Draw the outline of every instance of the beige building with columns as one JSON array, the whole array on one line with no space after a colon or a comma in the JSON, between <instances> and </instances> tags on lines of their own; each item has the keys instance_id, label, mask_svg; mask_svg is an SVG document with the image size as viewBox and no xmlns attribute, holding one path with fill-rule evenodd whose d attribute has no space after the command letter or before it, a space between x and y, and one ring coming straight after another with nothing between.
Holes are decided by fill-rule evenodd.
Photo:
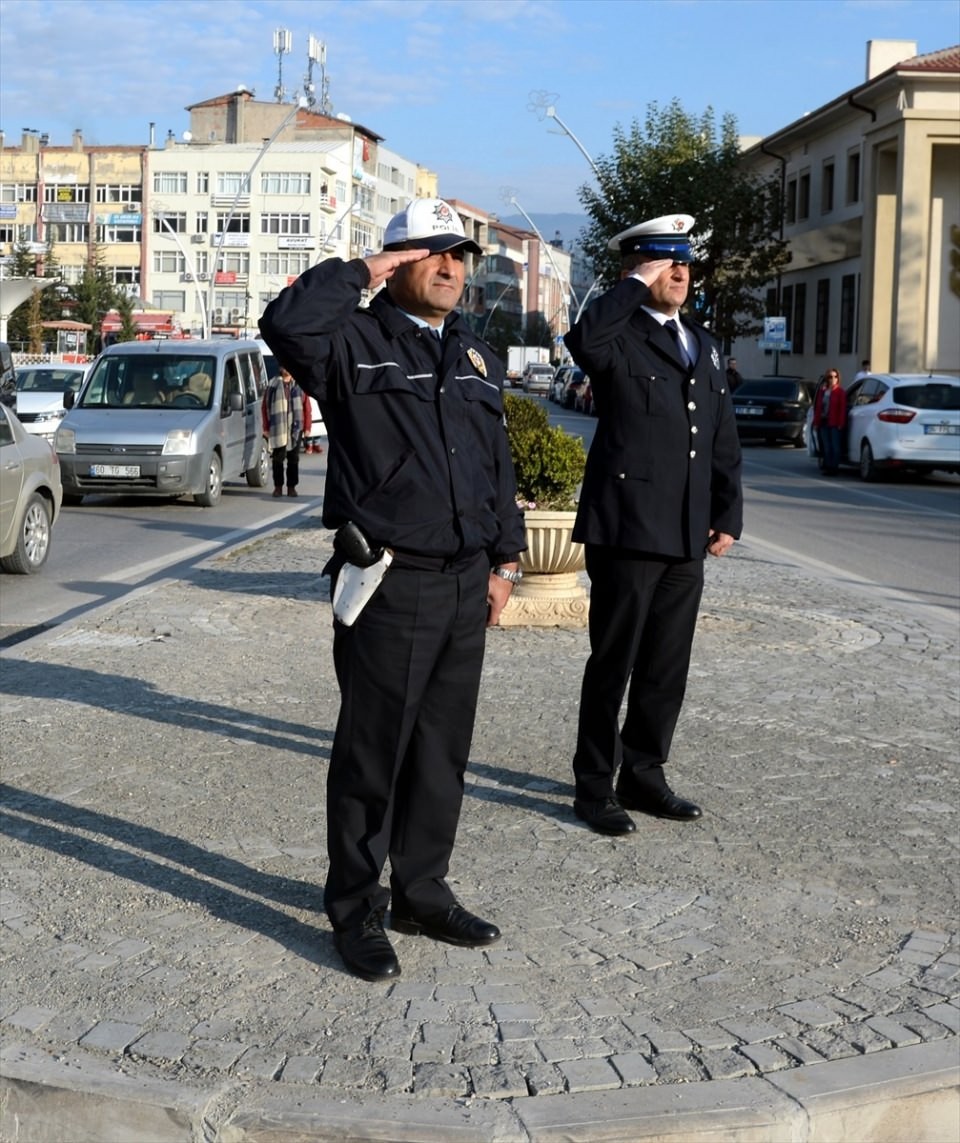
<instances>
[{"instance_id":1,"label":"beige building with columns","mask_svg":"<svg viewBox=\"0 0 960 1143\"><path fill-rule=\"evenodd\" d=\"M777 372L817 378L828 365L837 365L848 382L865 358L877 372L960 372L960 46L918 56L915 42L874 40L867 44L866 80L826 105L746 148L742 161L759 176L781 178L785 203L782 233L792 257L780 279L767 288L767 314L785 317L791 351L775 354L743 339L732 348L744 377Z\"/></svg>"}]
</instances>

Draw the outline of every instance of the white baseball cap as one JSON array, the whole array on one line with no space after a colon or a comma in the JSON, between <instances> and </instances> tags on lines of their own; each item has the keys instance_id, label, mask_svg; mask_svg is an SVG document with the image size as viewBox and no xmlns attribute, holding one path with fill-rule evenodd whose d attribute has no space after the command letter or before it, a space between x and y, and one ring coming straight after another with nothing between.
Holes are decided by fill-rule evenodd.
<instances>
[{"instance_id":1,"label":"white baseball cap","mask_svg":"<svg viewBox=\"0 0 960 1143\"><path fill-rule=\"evenodd\" d=\"M466 237L460 217L449 204L439 198L420 198L411 202L407 208L392 217L384 233L384 249L389 250L412 246L429 249L433 254L464 247L479 256L484 253L477 243Z\"/></svg>"}]
</instances>

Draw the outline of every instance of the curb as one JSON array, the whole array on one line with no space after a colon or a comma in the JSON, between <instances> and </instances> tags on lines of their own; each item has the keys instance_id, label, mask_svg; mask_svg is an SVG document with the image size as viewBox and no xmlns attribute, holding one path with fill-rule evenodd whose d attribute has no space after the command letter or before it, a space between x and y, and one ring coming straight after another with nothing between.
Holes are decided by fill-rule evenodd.
<instances>
[{"instance_id":1,"label":"curb","mask_svg":"<svg viewBox=\"0 0 960 1143\"><path fill-rule=\"evenodd\" d=\"M771 1076L590 1094L548 1096L506 1101L427 1101L397 1096L332 1101L307 1095L267 1096L257 1086L231 1085L210 1089L123 1076L107 1064L51 1057L34 1049L11 1046L2 1059L0 1137L4 1143L45 1143L50 1140L95 1143L306 1143L350 1140L362 1143L551 1143L555 1141L602 1143L862 1143L948 1143L960 1134L960 1076L955 1041L887 1050L865 1057L813 1064Z\"/></svg>"}]
</instances>

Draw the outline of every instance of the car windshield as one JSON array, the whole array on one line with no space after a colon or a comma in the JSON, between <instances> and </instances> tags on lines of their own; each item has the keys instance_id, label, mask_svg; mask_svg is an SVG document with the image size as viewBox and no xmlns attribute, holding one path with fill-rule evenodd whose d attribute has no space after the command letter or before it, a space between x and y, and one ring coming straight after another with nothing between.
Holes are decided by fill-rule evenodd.
<instances>
[{"instance_id":1,"label":"car windshield","mask_svg":"<svg viewBox=\"0 0 960 1143\"><path fill-rule=\"evenodd\" d=\"M735 396L737 400L747 396L774 397L783 400L797 401L802 399L806 392L797 381L778 379L744 380L736 389Z\"/></svg>"},{"instance_id":2,"label":"car windshield","mask_svg":"<svg viewBox=\"0 0 960 1143\"><path fill-rule=\"evenodd\" d=\"M83 370L71 370L52 367L32 367L17 370L16 379L17 390L21 392L38 392L63 393L69 390L74 392L78 390L84 375Z\"/></svg>"},{"instance_id":3,"label":"car windshield","mask_svg":"<svg viewBox=\"0 0 960 1143\"><path fill-rule=\"evenodd\" d=\"M953 411L960 411L960 386L940 383L922 383L894 387L891 398L895 404L917 409Z\"/></svg>"},{"instance_id":4,"label":"car windshield","mask_svg":"<svg viewBox=\"0 0 960 1143\"><path fill-rule=\"evenodd\" d=\"M153 353L104 355L95 366L80 403L82 407L126 407L143 408L152 407L207 408L210 404L216 367L216 360L210 356Z\"/></svg>"}]
</instances>

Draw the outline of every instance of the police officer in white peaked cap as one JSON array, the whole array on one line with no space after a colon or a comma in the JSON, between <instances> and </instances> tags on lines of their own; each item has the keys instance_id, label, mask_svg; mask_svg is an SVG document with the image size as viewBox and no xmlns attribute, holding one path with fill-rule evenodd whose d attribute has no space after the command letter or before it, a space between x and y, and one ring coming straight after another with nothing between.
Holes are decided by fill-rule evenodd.
<instances>
[{"instance_id":1,"label":"police officer in white peaked cap","mask_svg":"<svg viewBox=\"0 0 960 1143\"><path fill-rule=\"evenodd\" d=\"M663 775L684 695L703 580L704 556L722 556L740 535L742 519L741 458L733 409L718 346L707 330L679 314L689 292L693 216L672 213L627 228L608 242L621 258L621 280L589 307L564 339L575 361L590 376L598 422L585 473L573 538L585 545L586 568L591 579L590 656L584 671L575 755L575 813L594 832L627 835L637 828L627 809L679 821L701 818L701 807L674 794ZM627 710L621 729L619 712L626 692Z\"/></svg>"}]
</instances>

